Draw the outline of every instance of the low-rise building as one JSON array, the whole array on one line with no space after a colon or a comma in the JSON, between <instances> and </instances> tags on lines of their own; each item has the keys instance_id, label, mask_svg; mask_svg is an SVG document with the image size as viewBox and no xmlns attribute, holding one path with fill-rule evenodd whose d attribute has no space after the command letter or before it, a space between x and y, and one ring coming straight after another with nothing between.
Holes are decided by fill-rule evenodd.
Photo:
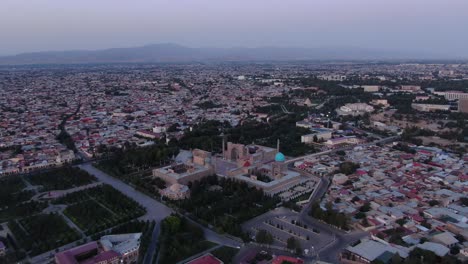
<instances>
[{"instance_id":1,"label":"low-rise building","mask_svg":"<svg viewBox=\"0 0 468 264\"><path fill-rule=\"evenodd\" d=\"M133 233L131 234L109 235L101 237L100 242L94 241L90 242L55 254L55 263L58 264L124 264L136 263L138 259L141 233Z\"/></svg>"},{"instance_id":2,"label":"low-rise building","mask_svg":"<svg viewBox=\"0 0 468 264\"><path fill-rule=\"evenodd\" d=\"M412 103L411 106L413 109L424 112L443 111L449 111L450 109L450 105L431 104L424 104Z\"/></svg>"},{"instance_id":3,"label":"low-rise building","mask_svg":"<svg viewBox=\"0 0 468 264\"><path fill-rule=\"evenodd\" d=\"M223 264L224 262L209 253L207 253L186 263L187 264Z\"/></svg>"}]
</instances>

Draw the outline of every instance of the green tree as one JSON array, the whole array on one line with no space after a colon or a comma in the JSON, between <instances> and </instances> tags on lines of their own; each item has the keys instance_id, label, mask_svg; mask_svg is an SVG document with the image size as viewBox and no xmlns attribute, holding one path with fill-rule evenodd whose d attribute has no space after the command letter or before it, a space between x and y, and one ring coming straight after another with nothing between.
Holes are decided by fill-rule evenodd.
<instances>
[{"instance_id":1,"label":"green tree","mask_svg":"<svg viewBox=\"0 0 468 264\"><path fill-rule=\"evenodd\" d=\"M287 248L293 250L299 255L302 253L302 249L300 244L298 240L296 238L291 236L287 240Z\"/></svg>"},{"instance_id":2,"label":"green tree","mask_svg":"<svg viewBox=\"0 0 468 264\"><path fill-rule=\"evenodd\" d=\"M287 248L292 250L296 248L297 241L296 240L294 237L289 237L287 240Z\"/></svg>"},{"instance_id":3,"label":"green tree","mask_svg":"<svg viewBox=\"0 0 468 264\"><path fill-rule=\"evenodd\" d=\"M273 236L267 231L263 229L260 230L259 229L256 235L255 239L257 243L266 244L272 244L273 242Z\"/></svg>"},{"instance_id":4,"label":"green tree","mask_svg":"<svg viewBox=\"0 0 468 264\"><path fill-rule=\"evenodd\" d=\"M339 167L340 172L345 174L348 175L355 173L356 171L360 166L361 165L351 162L347 161L340 164Z\"/></svg>"},{"instance_id":5,"label":"green tree","mask_svg":"<svg viewBox=\"0 0 468 264\"><path fill-rule=\"evenodd\" d=\"M362 207L361 205L360 212L366 212L370 211L371 207L369 202L366 202Z\"/></svg>"},{"instance_id":6,"label":"green tree","mask_svg":"<svg viewBox=\"0 0 468 264\"><path fill-rule=\"evenodd\" d=\"M181 224L181 220L178 216L172 215L170 216L169 216L164 220L165 222L166 227L168 227L168 230L172 233L177 233L180 229Z\"/></svg>"},{"instance_id":7,"label":"green tree","mask_svg":"<svg viewBox=\"0 0 468 264\"><path fill-rule=\"evenodd\" d=\"M406 219L402 218L401 218L397 220L396 219L396 223L400 225L401 226L402 226L406 223Z\"/></svg>"}]
</instances>

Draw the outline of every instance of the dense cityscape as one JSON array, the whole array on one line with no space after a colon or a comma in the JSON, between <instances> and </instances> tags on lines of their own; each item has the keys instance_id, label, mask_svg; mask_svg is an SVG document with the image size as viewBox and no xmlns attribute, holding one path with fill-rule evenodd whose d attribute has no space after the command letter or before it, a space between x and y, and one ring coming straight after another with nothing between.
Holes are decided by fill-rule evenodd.
<instances>
[{"instance_id":1,"label":"dense cityscape","mask_svg":"<svg viewBox=\"0 0 468 264\"><path fill-rule=\"evenodd\" d=\"M293 0L154 0L122 1L116 0L42 1L0 0L0 264L468 264L468 33L468 0Z\"/></svg>"},{"instance_id":2,"label":"dense cityscape","mask_svg":"<svg viewBox=\"0 0 468 264\"><path fill-rule=\"evenodd\" d=\"M142 64L114 64L4 67L0 69L0 165L2 196L0 248L1 263L372 263L420 263L461 263L468 260L468 185L468 127L468 63L384 63L362 62L338 63L289 62L267 63L227 63Z\"/></svg>"}]
</instances>

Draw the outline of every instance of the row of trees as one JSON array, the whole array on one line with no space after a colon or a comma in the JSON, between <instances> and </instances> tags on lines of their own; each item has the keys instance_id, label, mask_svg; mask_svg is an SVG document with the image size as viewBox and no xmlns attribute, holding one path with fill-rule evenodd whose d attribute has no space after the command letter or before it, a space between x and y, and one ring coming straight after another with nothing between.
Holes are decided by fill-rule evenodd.
<instances>
[{"instance_id":1,"label":"row of trees","mask_svg":"<svg viewBox=\"0 0 468 264\"><path fill-rule=\"evenodd\" d=\"M214 225L219 232L225 232L234 235L239 236L243 235L240 224L245 221L261 214L275 207L279 200L278 198L266 196L262 191L252 187L249 187L246 183L224 178L219 178L216 176L210 176L189 184L191 192L191 199L175 202L176 205L205 222ZM222 190L212 190L211 186L220 186Z\"/></svg>"},{"instance_id":2,"label":"row of trees","mask_svg":"<svg viewBox=\"0 0 468 264\"><path fill-rule=\"evenodd\" d=\"M87 233L90 234L97 232L97 231L109 228L115 225L117 218L111 213L93 200L87 200L82 202L70 205L64 210L64 214L77 225L81 229Z\"/></svg>"},{"instance_id":3,"label":"row of trees","mask_svg":"<svg viewBox=\"0 0 468 264\"><path fill-rule=\"evenodd\" d=\"M76 230L69 227L65 221L60 215L53 213L49 214L40 214L25 218L20 221L22 228L20 226L17 221L10 221L8 225L21 247L30 252L31 255L36 255L69 243L77 240L81 237Z\"/></svg>"},{"instance_id":4,"label":"row of trees","mask_svg":"<svg viewBox=\"0 0 468 264\"><path fill-rule=\"evenodd\" d=\"M311 209L309 213L309 215L313 217L323 221L331 225L333 225L341 229L345 230L349 230L349 221L345 214L344 213L340 213L332 209L332 204L327 202L326 209L327 210L323 210L318 202L316 202L312 204Z\"/></svg>"},{"instance_id":5,"label":"row of trees","mask_svg":"<svg viewBox=\"0 0 468 264\"><path fill-rule=\"evenodd\" d=\"M69 205L64 212L68 217L89 234L92 234L119 224L126 222L142 215L145 213L145 209L137 203L109 185L100 185L95 187L68 194L53 201L56 204L65 204Z\"/></svg>"},{"instance_id":6,"label":"row of trees","mask_svg":"<svg viewBox=\"0 0 468 264\"><path fill-rule=\"evenodd\" d=\"M27 178L29 182L34 185L41 185L43 191L56 190L63 190L92 183L96 181L96 178L87 172L76 167L68 166L62 167L45 172L40 172L42 173L28 175Z\"/></svg>"},{"instance_id":7,"label":"row of trees","mask_svg":"<svg viewBox=\"0 0 468 264\"><path fill-rule=\"evenodd\" d=\"M184 218L177 215L171 215L164 219L161 224L161 247L159 251L159 263L175 263L195 254L205 250L214 245L205 241L203 231L201 228L190 223Z\"/></svg>"},{"instance_id":8,"label":"row of trees","mask_svg":"<svg viewBox=\"0 0 468 264\"><path fill-rule=\"evenodd\" d=\"M9 221L7 220L23 217L29 216L35 213L41 212L43 209L47 207L47 202L33 201L27 201L29 202L24 202L13 205L0 211L0 222Z\"/></svg>"},{"instance_id":9,"label":"row of trees","mask_svg":"<svg viewBox=\"0 0 468 264\"><path fill-rule=\"evenodd\" d=\"M26 186L21 177L15 176L5 176L0 179L0 209L11 206L23 201L29 200L31 193L27 191L22 191Z\"/></svg>"},{"instance_id":10,"label":"row of trees","mask_svg":"<svg viewBox=\"0 0 468 264\"><path fill-rule=\"evenodd\" d=\"M258 230L255 236L255 240L257 243L271 245L274 243L274 239L271 233L263 229L259 229L261 230ZM301 255L302 253L302 248L300 242L294 237L292 236L288 238L286 242L287 246L288 249L293 250L297 253L295 254Z\"/></svg>"},{"instance_id":11,"label":"row of trees","mask_svg":"<svg viewBox=\"0 0 468 264\"><path fill-rule=\"evenodd\" d=\"M161 142L157 142L156 144L145 147L138 147L132 144L128 144L122 148L108 148L105 146L99 147L99 151L105 156L113 155L109 159L101 161L98 166L107 172L119 178L136 171L147 169L167 163L174 156L178 154L179 150L177 146L173 144L167 145Z\"/></svg>"},{"instance_id":12,"label":"row of trees","mask_svg":"<svg viewBox=\"0 0 468 264\"><path fill-rule=\"evenodd\" d=\"M279 138L281 141L281 150L285 155L296 156L315 152L314 146L309 146L301 142L300 137L304 134L311 132L304 128L296 127L295 123L303 117L292 115L288 115L266 124L261 122L253 121L245 121L241 124L235 127L231 127L229 123L216 121L207 121L193 127L192 131L187 131L182 139L177 143L181 148L188 149L198 148L215 152L221 152L221 145L222 139L220 135L223 133L227 136L227 140L238 143L249 144L253 142L267 146L275 147Z\"/></svg>"},{"instance_id":13,"label":"row of trees","mask_svg":"<svg viewBox=\"0 0 468 264\"><path fill-rule=\"evenodd\" d=\"M58 128L60 131L56 138L58 141L64 145L69 149L74 151L76 153L77 149L73 140L70 135L66 130L65 127L67 120L78 113L80 108L81 108L81 104L79 104L74 112L70 114L66 115L64 115L62 121L59 125Z\"/></svg>"}]
</instances>

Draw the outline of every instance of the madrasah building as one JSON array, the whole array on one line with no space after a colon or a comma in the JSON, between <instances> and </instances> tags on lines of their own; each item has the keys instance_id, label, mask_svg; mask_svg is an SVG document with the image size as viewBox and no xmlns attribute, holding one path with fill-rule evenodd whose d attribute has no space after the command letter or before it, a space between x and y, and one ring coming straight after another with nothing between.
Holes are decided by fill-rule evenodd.
<instances>
[{"instance_id":1,"label":"madrasah building","mask_svg":"<svg viewBox=\"0 0 468 264\"><path fill-rule=\"evenodd\" d=\"M162 178L169 185L180 184L184 185L207 176L215 174L221 177L231 178L245 182L249 185L263 190L267 194L274 195L285 191L297 185L302 184L310 179L303 177L296 171L289 170L286 162L286 158L280 151L280 143L278 139L277 149L254 144L246 145L229 142L226 144L223 138L222 147L222 153L217 155L213 155L209 152L197 149L190 151L181 151L172 165L161 168L153 169L153 176ZM181 198L188 197L185 195L181 195Z\"/></svg>"}]
</instances>

